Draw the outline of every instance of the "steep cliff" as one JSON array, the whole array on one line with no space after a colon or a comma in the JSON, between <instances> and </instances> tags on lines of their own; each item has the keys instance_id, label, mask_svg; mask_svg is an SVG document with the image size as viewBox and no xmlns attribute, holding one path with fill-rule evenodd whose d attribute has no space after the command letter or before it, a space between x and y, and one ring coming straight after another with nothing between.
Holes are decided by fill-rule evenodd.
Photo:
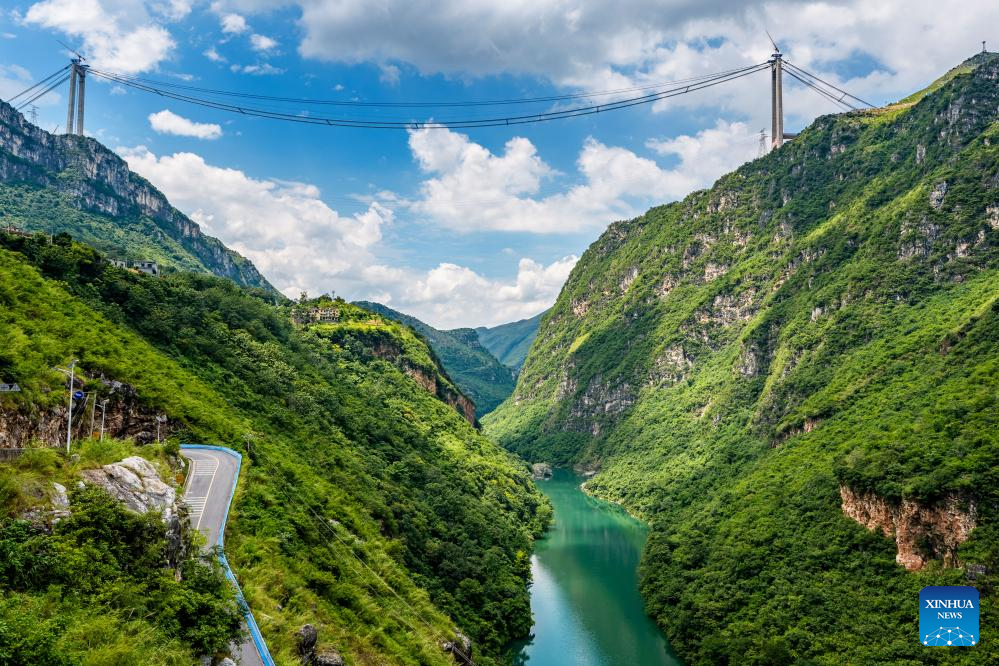
<instances>
[{"instance_id":1,"label":"steep cliff","mask_svg":"<svg viewBox=\"0 0 999 666\"><path fill-rule=\"evenodd\" d=\"M928 658L915 641L912 608L922 585L958 584L974 572L986 608L996 608L991 579L999 562L999 540L995 532L999 455L999 56L983 53L951 72L930 89L886 108L819 118L793 141L678 202L652 209L637 219L614 223L583 255L541 327L512 397L483 421L486 432L531 460L590 465L601 470L586 486L651 521L641 583L651 612L689 663L885 663ZM982 658L965 653L947 659Z\"/></svg>"},{"instance_id":2,"label":"steep cliff","mask_svg":"<svg viewBox=\"0 0 999 666\"><path fill-rule=\"evenodd\" d=\"M10 225L27 232L67 233L120 259L151 260L180 269L206 272L231 279L238 284L275 291L251 262L212 237L204 235L196 223L169 204L165 196L144 179L130 171L124 160L92 138L73 135L53 135L31 124L10 105L0 101L0 226Z\"/></svg>"},{"instance_id":3,"label":"steep cliff","mask_svg":"<svg viewBox=\"0 0 999 666\"><path fill-rule=\"evenodd\" d=\"M502 364L481 344L477 332L471 329L439 330L415 318L377 303L358 301L356 305L409 326L426 339L451 379L474 403L476 410L480 416L493 410L512 393L514 385L514 373Z\"/></svg>"}]
</instances>

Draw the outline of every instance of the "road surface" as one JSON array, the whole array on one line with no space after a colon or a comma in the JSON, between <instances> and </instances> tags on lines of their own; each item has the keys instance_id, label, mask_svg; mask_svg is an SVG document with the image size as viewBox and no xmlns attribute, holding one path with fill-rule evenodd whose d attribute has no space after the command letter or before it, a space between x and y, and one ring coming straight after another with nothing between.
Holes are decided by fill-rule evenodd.
<instances>
[{"instance_id":1,"label":"road surface","mask_svg":"<svg viewBox=\"0 0 999 666\"><path fill-rule=\"evenodd\" d=\"M184 490L184 502L189 508L191 525L207 537L207 549L221 544L232 494L238 476L240 459L224 450L183 447L180 454L191 462ZM264 660L252 636L248 636L234 651L239 664L243 666L264 666L274 662Z\"/></svg>"}]
</instances>

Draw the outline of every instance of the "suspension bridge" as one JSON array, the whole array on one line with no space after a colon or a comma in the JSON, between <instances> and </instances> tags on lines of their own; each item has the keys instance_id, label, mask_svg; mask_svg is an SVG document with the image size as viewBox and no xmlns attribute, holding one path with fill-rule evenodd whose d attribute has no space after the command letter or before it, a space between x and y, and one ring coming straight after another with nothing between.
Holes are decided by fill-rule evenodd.
<instances>
[{"instance_id":1,"label":"suspension bridge","mask_svg":"<svg viewBox=\"0 0 999 666\"><path fill-rule=\"evenodd\" d=\"M751 65L682 79L617 89L525 98L460 101L400 101L387 102L287 97L218 89L115 73L90 66L83 55L70 49L73 56L70 63L7 100L19 110L30 108L42 97L70 81L65 133L84 135L85 86L88 75L116 85L184 103L249 117L341 128L406 130L423 129L465 129L510 126L548 122L611 112L661 101L718 86L769 70L771 83L771 128L769 144L761 131L761 150L776 148L796 135L784 132L783 86L785 74L846 112L873 105L787 60L771 38L774 51L769 60ZM384 117L383 112L405 110L409 117ZM451 119L434 118L443 111L454 113L456 108L460 113ZM546 105L543 110L529 111L524 107ZM431 114L423 120L415 117L422 114Z\"/></svg>"}]
</instances>

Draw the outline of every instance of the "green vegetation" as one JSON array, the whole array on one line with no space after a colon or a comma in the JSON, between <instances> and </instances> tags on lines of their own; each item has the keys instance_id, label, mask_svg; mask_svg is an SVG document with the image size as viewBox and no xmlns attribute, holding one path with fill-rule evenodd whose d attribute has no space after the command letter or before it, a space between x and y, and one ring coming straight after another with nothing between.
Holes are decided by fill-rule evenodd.
<instances>
[{"instance_id":1,"label":"green vegetation","mask_svg":"<svg viewBox=\"0 0 999 666\"><path fill-rule=\"evenodd\" d=\"M521 368L535 339L541 320L547 312L543 312L531 318L492 327L480 327L476 329L481 344L503 364L517 371Z\"/></svg>"},{"instance_id":2,"label":"green vegetation","mask_svg":"<svg viewBox=\"0 0 999 666\"><path fill-rule=\"evenodd\" d=\"M146 181L130 171L122 159L93 139L69 135L52 135L29 123L8 104L0 102L0 162L4 175L0 185L0 228L12 226L23 231L56 234L65 232L116 259L156 261L162 268L211 273L229 278L241 285L276 292L250 261L226 247L217 239L202 234L198 225L170 205L162 194Z\"/></svg>"},{"instance_id":3,"label":"green vegetation","mask_svg":"<svg viewBox=\"0 0 999 666\"><path fill-rule=\"evenodd\" d=\"M506 641L527 634L531 623L527 588L531 542L549 521L550 508L531 483L526 467L485 438L454 409L430 394L414 376L446 381L429 348L407 327L339 301L275 302L268 293L243 290L227 280L201 274L175 272L158 279L112 267L94 250L65 238L0 236L0 302L0 338L11 342L0 349L0 377L20 383L24 392L0 397L4 411L44 410L55 406L63 379L47 369L75 355L91 383L98 374L133 385L144 404L183 425L178 440L223 444L249 452L227 531L227 555L278 663L296 663L294 632L307 621L322 627L321 641L341 650L352 663L448 664L453 659L438 647L458 629L474 639L477 664L496 664ZM295 309L335 304L341 311L337 322L293 325ZM98 637L92 649L106 649Z\"/></svg>"},{"instance_id":4,"label":"green vegetation","mask_svg":"<svg viewBox=\"0 0 999 666\"><path fill-rule=\"evenodd\" d=\"M167 543L164 526L158 514L136 515L99 488L88 486L78 489L70 482L78 469L96 464L93 443L88 441L77 464L65 465L55 451L48 449L29 451L14 464L0 466L0 647L0 663L51 665L86 663L103 664L191 664L198 655L224 650L240 633L241 618L234 594L214 556L201 556L195 544L187 544L188 555L176 563L179 579L167 564ZM15 519L29 505L41 505L55 478L69 485L72 516L56 522L51 534L29 521Z\"/></svg>"},{"instance_id":5,"label":"green vegetation","mask_svg":"<svg viewBox=\"0 0 999 666\"><path fill-rule=\"evenodd\" d=\"M909 106L821 118L791 143L719 180L713 188L612 227L584 255L544 323L518 380L519 406L509 401L483 421L487 433L530 459L600 467L587 489L622 503L652 525L642 565L642 590L649 609L687 664L999 663L999 634L989 618L999 612L996 573L999 569L999 207L999 56L977 56ZM853 522L841 509L840 485L898 504L905 500L929 509L949 498L961 510L977 507L976 528L956 552L960 568L945 568L942 550L930 533L916 545L928 564L912 573L897 565L895 541ZM926 650L917 642L917 592L925 585L969 585L981 591L982 644L965 650Z\"/></svg>"},{"instance_id":6,"label":"green vegetation","mask_svg":"<svg viewBox=\"0 0 999 666\"><path fill-rule=\"evenodd\" d=\"M380 304L362 301L356 305L396 321L402 322L420 334L439 358L442 365L459 389L475 402L477 413L480 417L494 409L513 392L514 384L514 374L496 359L479 341L476 331L472 329L438 330L411 316L399 312Z\"/></svg>"}]
</instances>

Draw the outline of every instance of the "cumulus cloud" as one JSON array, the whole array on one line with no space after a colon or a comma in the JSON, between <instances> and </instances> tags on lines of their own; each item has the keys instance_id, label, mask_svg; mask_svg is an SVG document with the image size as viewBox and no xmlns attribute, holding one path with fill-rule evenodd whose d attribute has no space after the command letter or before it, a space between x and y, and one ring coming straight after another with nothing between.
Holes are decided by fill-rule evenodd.
<instances>
[{"instance_id":1,"label":"cumulus cloud","mask_svg":"<svg viewBox=\"0 0 999 666\"><path fill-rule=\"evenodd\" d=\"M608 146L592 138L585 140L576 162L580 183L549 195L541 194L543 183L559 176L538 154L534 145L524 137L511 138L497 155L460 133L439 129L410 131L409 147L419 166L428 177L422 184L420 198L411 204L412 209L443 226L460 231L498 231L546 233L568 233L601 228L612 220L633 217L651 203L675 199L705 185L753 156L756 146L744 123L718 122L717 126L694 135L655 141L649 145L660 154L673 156L678 162L674 168L662 168L653 160L621 147Z\"/></svg>"},{"instance_id":2,"label":"cumulus cloud","mask_svg":"<svg viewBox=\"0 0 999 666\"><path fill-rule=\"evenodd\" d=\"M304 290L313 294L335 291L351 299L365 298L384 302L443 327L495 324L531 316L551 305L577 258L567 257L545 266L529 259L520 259L513 279L501 280L488 278L466 267L447 262L427 271L384 264L377 256L384 229L394 221L394 211L378 202L371 202L365 211L352 215L342 215L323 202L320 190L312 184L254 178L239 170L211 165L197 154L186 152L158 156L143 146L118 149L131 168L151 181L205 230L252 260L274 285L287 295L294 297Z\"/></svg>"},{"instance_id":3,"label":"cumulus cloud","mask_svg":"<svg viewBox=\"0 0 999 666\"><path fill-rule=\"evenodd\" d=\"M244 17L235 13L222 14L219 18L220 26L223 32L227 34L241 34L247 31L249 27Z\"/></svg>"},{"instance_id":4,"label":"cumulus cloud","mask_svg":"<svg viewBox=\"0 0 999 666\"><path fill-rule=\"evenodd\" d=\"M176 46L168 30L153 19L145 4L139 0L91 0L84 2L73 0L43 0L30 6L22 19L27 23L59 31L73 38L82 40L81 48L92 65L120 73L133 74L150 70L169 56ZM169 18L182 10L185 3L173 3L168 8L166 17L160 12L161 18Z\"/></svg>"},{"instance_id":5,"label":"cumulus cloud","mask_svg":"<svg viewBox=\"0 0 999 666\"><path fill-rule=\"evenodd\" d=\"M628 3L588 2L581 0L538 0L528 3L499 0L438 0L432 3L416 0L380 0L375 8L366 0L283 0L300 10L301 56L336 62L407 63L422 73L467 76L512 74L540 76L561 87L593 91L645 85L749 65L767 60L771 50L764 31L769 26L789 59L858 94L884 101L904 96L975 52L984 26L999 24L999 2L970 2L940 21L940 3L933 0L757 0L735 3L725 0L634 0ZM754 127L766 126L769 98L764 73L739 81L655 104L654 111L680 107L713 108L716 115L732 115L736 111ZM792 127L835 109L809 91L789 81L785 109ZM248 12L270 12L273 5L257 0L218 0L226 6ZM913 45L918 45L919 58L913 58Z\"/></svg>"},{"instance_id":6,"label":"cumulus cloud","mask_svg":"<svg viewBox=\"0 0 999 666\"><path fill-rule=\"evenodd\" d=\"M218 53L215 47L210 47L203 52L204 56L213 62L220 63L226 62L226 58Z\"/></svg>"},{"instance_id":7,"label":"cumulus cloud","mask_svg":"<svg viewBox=\"0 0 999 666\"><path fill-rule=\"evenodd\" d=\"M265 52L270 51L276 48L278 44L277 41L265 35L255 33L250 36L251 47L258 52Z\"/></svg>"},{"instance_id":8,"label":"cumulus cloud","mask_svg":"<svg viewBox=\"0 0 999 666\"><path fill-rule=\"evenodd\" d=\"M212 123L199 123L180 116L168 110L163 110L147 116L152 129L158 133L212 140L222 136L222 129L220 125Z\"/></svg>"}]
</instances>

